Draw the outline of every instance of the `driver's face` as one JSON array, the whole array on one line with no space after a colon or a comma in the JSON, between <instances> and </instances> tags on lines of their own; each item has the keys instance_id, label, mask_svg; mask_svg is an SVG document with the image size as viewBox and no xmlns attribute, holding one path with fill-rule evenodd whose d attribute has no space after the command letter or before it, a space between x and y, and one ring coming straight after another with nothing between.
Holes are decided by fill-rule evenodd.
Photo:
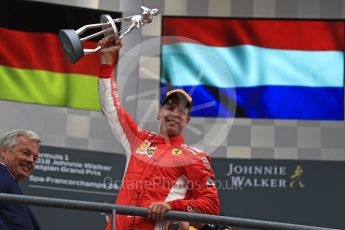
<instances>
[{"instance_id":1,"label":"driver's face","mask_svg":"<svg viewBox=\"0 0 345 230\"><path fill-rule=\"evenodd\" d=\"M186 108L185 103L182 101L177 97L173 97L166 103L165 103L159 111L157 116L161 123L160 128L160 133L161 135L171 137L181 135L184 129L190 121L189 108Z\"/></svg>"}]
</instances>

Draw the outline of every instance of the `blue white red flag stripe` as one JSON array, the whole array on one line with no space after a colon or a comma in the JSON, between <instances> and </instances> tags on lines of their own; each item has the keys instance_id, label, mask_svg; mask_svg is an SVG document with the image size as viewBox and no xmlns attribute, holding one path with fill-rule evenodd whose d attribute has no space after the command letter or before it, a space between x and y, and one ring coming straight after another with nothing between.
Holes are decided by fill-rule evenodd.
<instances>
[{"instance_id":1,"label":"blue white red flag stripe","mask_svg":"<svg viewBox=\"0 0 345 230\"><path fill-rule=\"evenodd\" d=\"M250 87L267 85L272 85L318 87L342 87L344 81L343 56L343 52L337 51L316 51L282 50L265 48L249 45L244 45L233 47L215 47L189 43L175 43L177 44L164 45L162 50L163 54L163 66L178 66L180 73L175 75L176 68L164 68L162 81L166 80L167 76L175 76L168 79L170 83L175 86L194 85L205 85L217 87ZM230 75L226 76L220 73L219 69L225 64L228 68Z\"/></svg>"},{"instance_id":2,"label":"blue white red flag stripe","mask_svg":"<svg viewBox=\"0 0 345 230\"><path fill-rule=\"evenodd\" d=\"M184 86L178 88L182 88L187 92L192 92L193 98L193 105L192 116L201 117L238 117L255 118L296 119L313 120L317 119L322 120L343 120L343 114L338 111L343 105L343 100L338 100L343 94L342 88L326 87L311 87L307 88L303 87L286 87L282 86L229 88L219 88L207 86ZM320 110L320 103L327 108ZM164 84L161 84L162 87L168 87Z\"/></svg>"},{"instance_id":3,"label":"blue white red flag stripe","mask_svg":"<svg viewBox=\"0 0 345 230\"><path fill-rule=\"evenodd\" d=\"M344 21L299 20L221 19L175 17L163 17L162 76L161 80L162 86L168 85L177 88L183 88L190 91L193 97L193 103L198 107L192 112L192 116L213 117L235 117L287 119L344 120Z\"/></svg>"},{"instance_id":4,"label":"blue white red flag stripe","mask_svg":"<svg viewBox=\"0 0 345 230\"><path fill-rule=\"evenodd\" d=\"M217 46L228 47L246 44L270 48L294 50L335 50L344 51L344 21L318 20L290 20L240 19L227 19L178 17L163 17L163 43L168 44L187 41L200 43L210 46Z\"/></svg>"}]
</instances>

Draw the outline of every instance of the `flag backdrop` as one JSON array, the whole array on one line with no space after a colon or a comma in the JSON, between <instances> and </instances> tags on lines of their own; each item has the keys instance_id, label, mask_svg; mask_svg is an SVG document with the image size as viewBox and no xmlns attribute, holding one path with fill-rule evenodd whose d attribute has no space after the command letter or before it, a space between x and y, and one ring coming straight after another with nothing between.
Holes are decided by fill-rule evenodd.
<instances>
[{"instance_id":1,"label":"flag backdrop","mask_svg":"<svg viewBox=\"0 0 345 230\"><path fill-rule=\"evenodd\" d=\"M102 13L110 14L113 18L121 17L121 13L111 12L107 12L96 10L28 1L6 0L1 4L0 12L0 100L7 100L58 106L63 106L75 108L96 110L100 109L98 100L97 89L97 78L99 66L98 55L89 55L80 60L77 64L70 64L64 54L58 38L58 33L60 29L77 29L84 25L98 23ZM86 48L96 48L97 41L88 41L84 44Z\"/></svg>"},{"instance_id":2,"label":"flag backdrop","mask_svg":"<svg viewBox=\"0 0 345 230\"><path fill-rule=\"evenodd\" d=\"M216 18L163 17L162 34L162 67L161 86L181 87L192 93L195 110L191 113L195 116L214 117L235 117L281 119L340 120L344 120L344 21L326 20L233 19ZM224 64L228 69L227 74L218 71Z\"/></svg>"}]
</instances>

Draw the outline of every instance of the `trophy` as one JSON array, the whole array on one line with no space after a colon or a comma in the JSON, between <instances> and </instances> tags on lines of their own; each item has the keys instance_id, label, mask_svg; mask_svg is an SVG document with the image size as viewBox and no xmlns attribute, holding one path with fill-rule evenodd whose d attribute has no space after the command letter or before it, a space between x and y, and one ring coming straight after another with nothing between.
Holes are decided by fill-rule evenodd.
<instances>
[{"instance_id":1,"label":"trophy","mask_svg":"<svg viewBox=\"0 0 345 230\"><path fill-rule=\"evenodd\" d=\"M90 39L101 35L108 36L113 36L117 39L118 38L122 38L135 28L139 29L146 24L152 22L154 16L158 15L158 9L150 9L141 5L142 13L143 14L130 16L122 18L113 19L107 14L102 14L100 18L100 23L86 25L76 30L70 29L61 29L59 32L59 39L64 51L65 55L70 62L74 64L81 59L84 55L89 54L95 53L101 49L100 45L93 49L84 49L82 43L83 42ZM119 22L131 22L130 26L119 32L115 23ZM79 36L83 34L87 29L101 28L102 30L98 32L92 34L81 38Z\"/></svg>"}]
</instances>

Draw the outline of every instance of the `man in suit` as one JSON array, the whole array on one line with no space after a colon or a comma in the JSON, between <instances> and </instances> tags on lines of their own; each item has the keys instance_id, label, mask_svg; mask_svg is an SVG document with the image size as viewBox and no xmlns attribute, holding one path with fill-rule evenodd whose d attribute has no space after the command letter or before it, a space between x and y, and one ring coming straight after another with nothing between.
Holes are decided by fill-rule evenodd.
<instances>
[{"instance_id":1,"label":"man in suit","mask_svg":"<svg viewBox=\"0 0 345 230\"><path fill-rule=\"evenodd\" d=\"M0 192L3 193L18 194L22 195L23 194L17 182L27 178L33 170L39 155L39 146L41 141L39 136L35 132L27 130L17 129L19 130L13 130L5 134L0 140ZM19 204L12 204L0 203L0 230L20 230L24 229L27 230L39 230L40 227L31 210L27 205Z\"/></svg>"}]
</instances>

